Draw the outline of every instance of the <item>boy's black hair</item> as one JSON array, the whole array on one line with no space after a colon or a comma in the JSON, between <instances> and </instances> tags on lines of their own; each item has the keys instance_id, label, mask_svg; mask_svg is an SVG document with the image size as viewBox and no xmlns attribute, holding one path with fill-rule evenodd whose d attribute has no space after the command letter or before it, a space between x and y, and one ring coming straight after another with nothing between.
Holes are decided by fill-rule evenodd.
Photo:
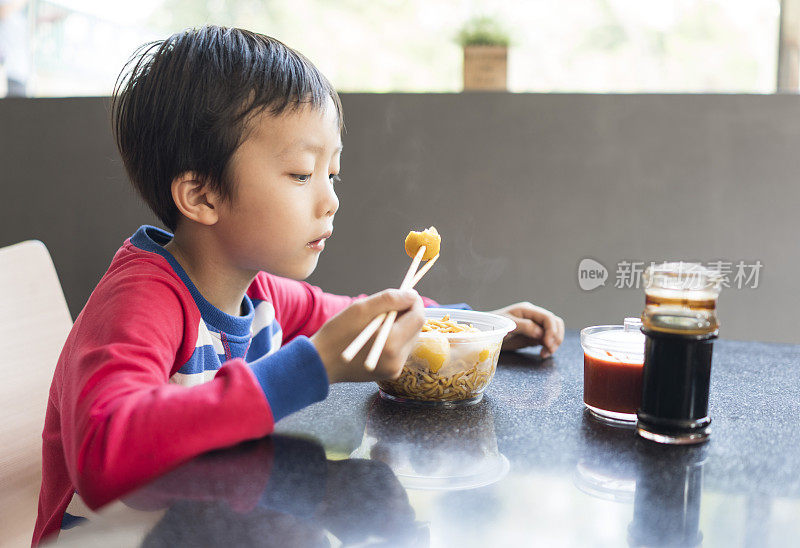
<instances>
[{"instance_id":1,"label":"boy's black hair","mask_svg":"<svg viewBox=\"0 0 800 548\"><path fill-rule=\"evenodd\" d=\"M342 112L339 97L329 82L306 57L273 38L241 29L216 26L206 26L174 34L166 39L141 46L125 66L116 82L111 106L113 130L118 148L131 181L146 202L168 229L175 231L180 215L171 195L171 183L177 175L193 171L224 198L231 198L234 189L226 170L232 155L246 138L247 125L252 116L264 112L276 115L308 103L315 108L324 108L329 97L334 101L341 130Z\"/></svg>"}]
</instances>

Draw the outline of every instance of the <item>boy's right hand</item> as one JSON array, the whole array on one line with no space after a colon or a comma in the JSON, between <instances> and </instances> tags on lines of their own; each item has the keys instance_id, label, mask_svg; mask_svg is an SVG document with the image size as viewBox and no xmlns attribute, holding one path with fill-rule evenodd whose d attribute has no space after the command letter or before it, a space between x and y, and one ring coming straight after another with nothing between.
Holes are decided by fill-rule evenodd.
<instances>
[{"instance_id":1,"label":"boy's right hand","mask_svg":"<svg viewBox=\"0 0 800 548\"><path fill-rule=\"evenodd\" d=\"M310 339L319 354L326 369L330 383L349 381L369 381L398 378L414 341L424 325L424 304L415 290L401 291L397 289L387 289L356 302L326 322ZM375 335L369 340L351 362L345 362L341 355L344 350L363 329L377 316L393 310L398 311L398 316L392 327L374 372L365 369L364 362L375 339Z\"/></svg>"}]
</instances>

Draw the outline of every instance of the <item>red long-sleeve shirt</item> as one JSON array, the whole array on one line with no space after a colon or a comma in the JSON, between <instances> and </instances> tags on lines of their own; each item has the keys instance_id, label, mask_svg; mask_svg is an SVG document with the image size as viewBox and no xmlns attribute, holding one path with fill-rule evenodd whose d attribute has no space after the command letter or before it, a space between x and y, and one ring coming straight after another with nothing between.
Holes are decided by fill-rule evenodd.
<instances>
[{"instance_id":1,"label":"red long-sleeve shirt","mask_svg":"<svg viewBox=\"0 0 800 548\"><path fill-rule=\"evenodd\" d=\"M51 387L43 434L43 475L33 545L60 530L69 506L78 499L94 510L200 453L269 434L279 418L326 397L329 383L324 367L308 336L314 333L326 320L350 304L354 298L328 294L308 284L259 272L242 303L244 316L229 316L207 302L172 256L163 247L172 235L154 227L142 227L122 246L74 324L60 356Z\"/></svg>"}]
</instances>

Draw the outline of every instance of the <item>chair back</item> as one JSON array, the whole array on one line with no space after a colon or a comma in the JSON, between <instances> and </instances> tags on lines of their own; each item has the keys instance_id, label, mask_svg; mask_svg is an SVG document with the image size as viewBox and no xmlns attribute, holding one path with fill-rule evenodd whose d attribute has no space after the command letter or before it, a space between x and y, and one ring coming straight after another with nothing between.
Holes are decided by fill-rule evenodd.
<instances>
[{"instance_id":1,"label":"chair back","mask_svg":"<svg viewBox=\"0 0 800 548\"><path fill-rule=\"evenodd\" d=\"M42 446L42 433L49 390L58 357L72 325L71 317L51 258L44 244L38 241L27 241L0 249L0 389L0 402L3 420L0 424L0 527L0 546L29 546L37 513L38 495L41 480Z\"/></svg>"}]
</instances>

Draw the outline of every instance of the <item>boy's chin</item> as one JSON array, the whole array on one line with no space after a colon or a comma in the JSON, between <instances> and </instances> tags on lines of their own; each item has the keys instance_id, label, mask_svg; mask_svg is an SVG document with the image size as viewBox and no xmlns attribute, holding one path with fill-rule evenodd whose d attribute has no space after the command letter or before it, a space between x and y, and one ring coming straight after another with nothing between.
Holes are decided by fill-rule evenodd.
<instances>
[{"instance_id":1,"label":"boy's chin","mask_svg":"<svg viewBox=\"0 0 800 548\"><path fill-rule=\"evenodd\" d=\"M304 280L312 274L316 268L317 264L316 258L311 265L305 265L302 267L297 269L294 273L295 275L289 276L296 280Z\"/></svg>"},{"instance_id":2,"label":"boy's chin","mask_svg":"<svg viewBox=\"0 0 800 548\"><path fill-rule=\"evenodd\" d=\"M309 277L315 270L318 262L316 257L315 259L298 264L286 265L282 268L278 265L266 265L260 270L262 270L281 277L297 280L303 280Z\"/></svg>"}]
</instances>

